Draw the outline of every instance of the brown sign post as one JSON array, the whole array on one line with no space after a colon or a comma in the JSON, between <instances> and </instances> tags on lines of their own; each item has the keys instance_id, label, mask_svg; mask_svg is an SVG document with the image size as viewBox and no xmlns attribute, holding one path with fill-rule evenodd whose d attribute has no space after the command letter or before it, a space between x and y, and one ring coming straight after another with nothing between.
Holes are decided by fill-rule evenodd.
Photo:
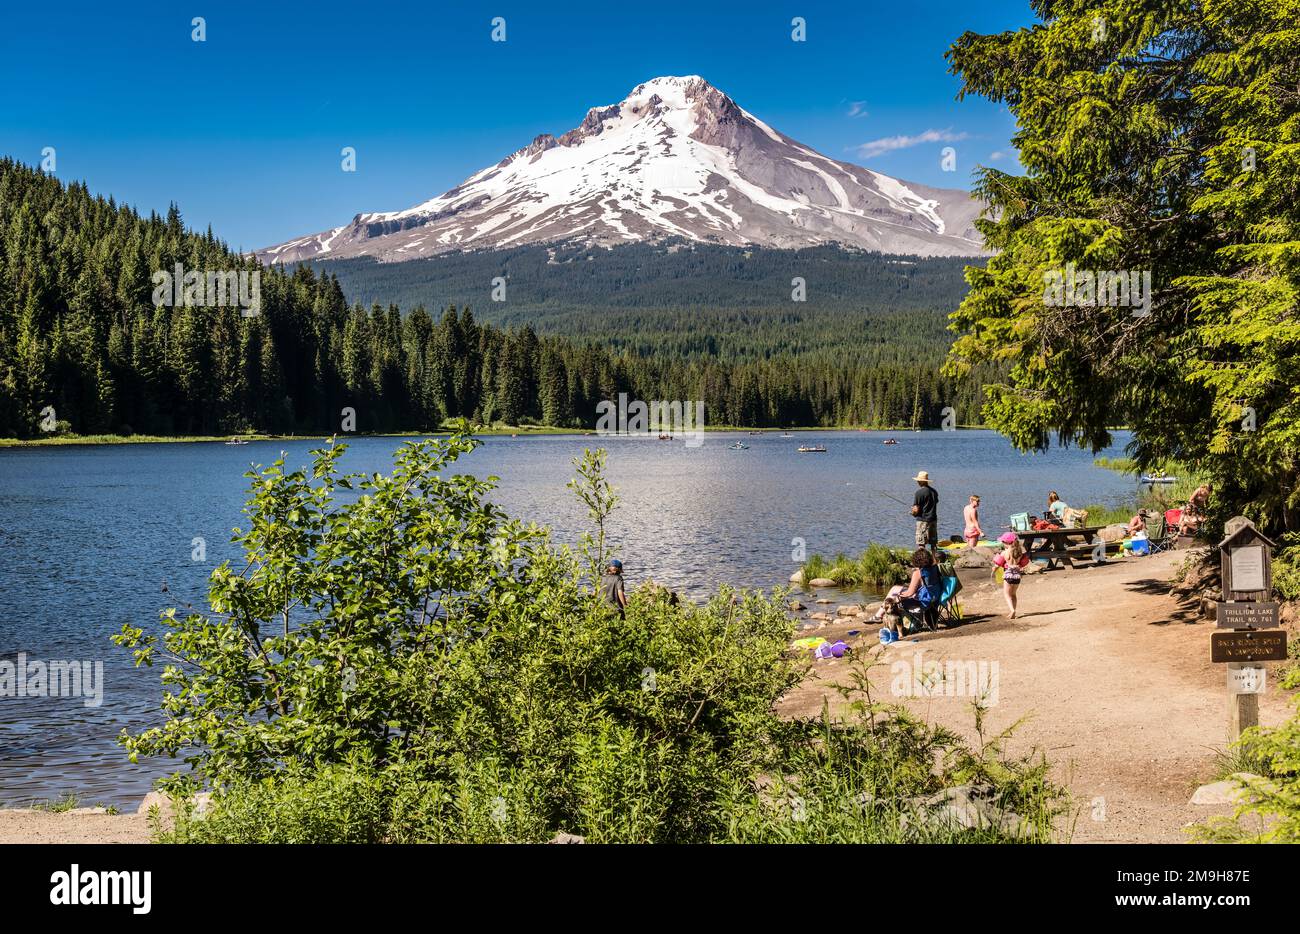
<instances>
[{"instance_id":1,"label":"brown sign post","mask_svg":"<svg viewBox=\"0 0 1300 934\"><path fill-rule=\"evenodd\" d=\"M1263 690L1263 669L1254 663L1286 658L1286 632L1279 629L1279 604L1272 602L1271 555L1274 543L1257 530L1247 518L1238 516L1226 523L1227 536L1218 546L1221 556L1222 600L1216 608L1216 620L1219 631L1211 634L1211 662L1229 664L1228 691L1228 733L1230 742L1238 738L1244 729L1258 724L1258 693ZM1242 684L1257 684L1248 690L1242 689Z\"/></svg>"},{"instance_id":2,"label":"brown sign post","mask_svg":"<svg viewBox=\"0 0 1300 934\"><path fill-rule=\"evenodd\" d=\"M1249 630L1278 628L1280 620L1280 604L1275 602L1259 603L1238 602L1234 603L1220 602L1216 608L1216 621L1219 629L1236 629Z\"/></svg>"},{"instance_id":3,"label":"brown sign post","mask_svg":"<svg viewBox=\"0 0 1300 934\"><path fill-rule=\"evenodd\" d=\"M1211 634L1211 662L1243 663L1270 660L1284 660L1287 656L1286 632L1279 629L1271 631L1247 630L1243 631L1217 632Z\"/></svg>"}]
</instances>

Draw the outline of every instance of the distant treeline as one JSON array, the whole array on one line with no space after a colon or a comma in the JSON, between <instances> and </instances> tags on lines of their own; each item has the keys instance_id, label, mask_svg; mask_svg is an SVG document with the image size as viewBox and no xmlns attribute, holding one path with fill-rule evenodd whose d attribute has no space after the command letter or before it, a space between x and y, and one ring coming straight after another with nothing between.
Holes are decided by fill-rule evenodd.
<instances>
[{"instance_id":1,"label":"distant treeline","mask_svg":"<svg viewBox=\"0 0 1300 934\"><path fill-rule=\"evenodd\" d=\"M513 315L528 314L530 321L603 308L672 310L693 312L700 308L752 310L762 308L781 309L797 319L808 309L853 313L935 309L961 300L966 291L962 269L981 260L957 257L892 256L826 245L794 250L730 246L671 239L666 241L602 247L579 242L528 245L491 251L455 252L400 262L380 262L368 257L313 262L317 269L337 274L347 294L365 302L398 303L409 307L434 300L485 308L481 316L493 323L510 323ZM496 277L505 278L508 288L504 299L487 306ZM804 302L793 300L794 279L803 280Z\"/></svg>"},{"instance_id":2,"label":"distant treeline","mask_svg":"<svg viewBox=\"0 0 1300 934\"><path fill-rule=\"evenodd\" d=\"M624 392L639 399L704 400L709 423L753 426L938 424L944 406L953 406L961 422L975 411L975 383L956 384L935 372L942 345L923 356L904 353L882 364L889 341L841 335L840 346L730 360L718 355L650 355L565 337L538 335L528 326L505 328L477 323L468 309L449 308L435 317L418 306L404 316L396 304L349 305L337 278L308 269L263 268L213 236L185 230L178 208L147 216L10 160L0 160L0 436L33 437L52 425L79 433L217 434L252 431L338 431L343 407L355 408L359 432L434 429L447 417L579 427L594 426L597 402ZM235 303L154 305L155 271L172 271L179 263L185 271L260 273L260 308L250 317Z\"/></svg>"}]
</instances>

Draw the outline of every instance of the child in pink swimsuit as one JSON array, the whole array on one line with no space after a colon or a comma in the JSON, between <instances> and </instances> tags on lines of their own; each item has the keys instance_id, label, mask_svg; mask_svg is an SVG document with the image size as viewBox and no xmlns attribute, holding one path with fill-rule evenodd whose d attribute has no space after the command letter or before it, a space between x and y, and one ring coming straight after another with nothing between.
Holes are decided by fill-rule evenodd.
<instances>
[{"instance_id":1,"label":"child in pink swimsuit","mask_svg":"<svg viewBox=\"0 0 1300 934\"><path fill-rule=\"evenodd\" d=\"M1017 590L1022 578L1022 569L1029 564L1030 559L1017 535L1013 532L1007 532L998 539L1004 546L1003 551L993 558L995 576L998 568L1003 569L1003 583L1004 597L1009 609L1009 618L1016 619L1018 607Z\"/></svg>"}]
</instances>

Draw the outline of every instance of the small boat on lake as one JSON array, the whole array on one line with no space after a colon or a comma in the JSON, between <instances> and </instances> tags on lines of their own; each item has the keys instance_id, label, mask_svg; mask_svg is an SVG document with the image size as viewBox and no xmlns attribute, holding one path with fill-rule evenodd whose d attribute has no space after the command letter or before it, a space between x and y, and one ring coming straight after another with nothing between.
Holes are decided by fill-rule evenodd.
<instances>
[{"instance_id":1,"label":"small boat on lake","mask_svg":"<svg viewBox=\"0 0 1300 934\"><path fill-rule=\"evenodd\" d=\"M882 444L887 445L896 445L900 443L894 438L888 438L883 441Z\"/></svg>"},{"instance_id":2,"label":"small boat on lake","mask_svg":"<svg viewBox=\"0 0 1300 934\"><path fill-rule=\"evenodd\" d=\"M737 441L730 445L730 449L737 450L748 450L749 446L739 441Z\"/></svg>"},{"instance_id":3,"label":"small boat on lake","mask_svg":"<svg viewBox=\"0 0 1300 934\"><path fill-rule=\"evenodd\" d=\"M248 445L248 441L238 437L232 437L231 439L225 442L226 445L231 446Z\"/></svg>"},{"instance_id":4,"label":"small boat on lake","mask_svg":"<svg viewBox=\"0 0 1300 934\"><path fill-rule=\"evenodd\" d=\"M1160 484L1171 484L1177 481L1176 477L1166 475L1162 473L1153 475L1142 475L1140 478L1140 483L1149 485Z\"/></svg>"},{"instance_id":5,"label":"small boat on lake","mask_svg":"<svg viewBox=\"0 0 1300 934\"><path fill-rule=\"evenodd\" d=\"M797 450L798 453L823 453L827 452L827 448L823 445L802 445Z\"/></svg>"}]
</instances>

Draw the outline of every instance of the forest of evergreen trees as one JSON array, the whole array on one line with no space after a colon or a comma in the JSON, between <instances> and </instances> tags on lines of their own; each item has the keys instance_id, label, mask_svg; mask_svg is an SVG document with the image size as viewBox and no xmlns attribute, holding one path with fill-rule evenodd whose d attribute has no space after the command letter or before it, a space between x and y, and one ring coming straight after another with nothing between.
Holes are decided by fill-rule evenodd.
<instances>
[{"instance_id":1,"label":"forest of evergreen trees","mask_svg":"<svg viewBox=\"0 0 1300 934\"><path fill-rule=\"evenodd\" d=\"M963 423L977 411L977 382L958 384L936 372L945 344L923 354L882 355L879 341L855 339L793 352L787 349L732 360L704 353L673 355L639 353L634 345L537 333L528 325L505 327L477 323L469 308L450 307L433 316L420 305L404 315L396 304L349 305L337 276L307 268L263 268L212 235L185 230L178 208L148 217L13 161L0 159L0 437L39 437L52 409L60 428L71 432L170 435L338 431L343 407L355 409L360 432L434 429L449 417L465 416L479 422L591 427L598 402L624 392L639 399L705 400L707 423L750 426L938 424L944 406L953 405ZM153 274L181 263L186 270L261 272L261 313L246 317L237 306L155 305Z\"/></svg>"}]
</instances>

